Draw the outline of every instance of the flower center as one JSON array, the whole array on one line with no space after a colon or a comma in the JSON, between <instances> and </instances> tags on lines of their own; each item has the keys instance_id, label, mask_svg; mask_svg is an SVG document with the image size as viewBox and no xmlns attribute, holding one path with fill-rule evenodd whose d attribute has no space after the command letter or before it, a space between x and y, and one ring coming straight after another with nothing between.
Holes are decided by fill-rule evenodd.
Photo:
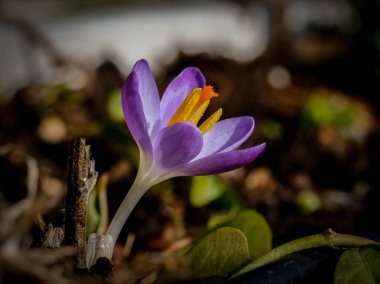
<instances>
[{"instance_id":1,"label":"flower center","mask_svg":"<svg viewBox=\"0 0 380 284\"><path fill-rule=\"evenodd\" d=\"M199 88L195 88L184 100L170 120L168 126L181 122L190 122L197 126L199 121L203 115L209 104L211 99L219 96L214 90L212 86L205 86L203 89ZM222 114L222 109L220 108L215 112L208 118L198 127L200 131L204 134L213 127L220 118Z\"/></svg>"}]
</instances>

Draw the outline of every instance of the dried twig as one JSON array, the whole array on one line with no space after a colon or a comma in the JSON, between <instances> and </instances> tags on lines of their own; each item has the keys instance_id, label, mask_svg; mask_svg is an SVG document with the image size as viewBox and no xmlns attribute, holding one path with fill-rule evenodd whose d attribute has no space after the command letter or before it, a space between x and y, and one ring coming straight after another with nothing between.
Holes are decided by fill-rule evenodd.
<instances>
[{"instance_id":1,"label":"dried twig","mask_svg":"<svg viewBox=\"0 0 380 284\"><path fill-rule=\"evenodd\" d=\"M31 156L19 150L14 146L9 144L0 147L0 156L7 156L19 159L25 163L27 168L27 175L26 179L27 191L27 196L16 203L8 207L4 212L0 212L0 222L2 225L0 228L0 239L2 242L1 250L13 254L17 253L18 250L21 245L23 239L33 224L32 220L37 210L43 211L44 207L39 208L36 204L39 204L37 196L39 175L39 171L37 161Z\"/></svg>"},{"instance_id":2,"label":"dried twig","mask_svg":"<svg viewBox=\"0 0 380 284\"><path fill-rule=\"evenodd\" d=\"M27 167L27 175L26 179L27 189L27 197L13 205L8 209L4 218L10 222L14 222L18 218L26 211L30 209L33 205L35 201L38 189L39 171L38 165L36 159L30 155L19 150L13 145L9 144L0 147L0 156L11 155L16 156L24 161Z\"/></svg>"},{"instance_id":3,"label":"dried twig","mask_svg":"<svg viewBox=\"0 0 380 284\"><path fill-rule=\"evenodd\" d=\"M42 234L42 238L35 245L38 247L50 249L55 248L61 248L64 241L64 224L65 210L63 209L56 214L51 222L46 224L39 213L34 219Z\"/></svg>"},{"instance_id":4,"label":"dried twig","mask_svg":"<svg viewBox=\"0 0 380 284\"><path fill-rule=\"evenodd\" d=\"M89 196L95 185L98 174L95 170L95 162L91 157L90 150L90 146L86 146L86 142L84 138L78 138L71 142L69 152L68 162L67 189L65 212L65 243L68 245L73 245L79 249L79 253L75 260L75 266L77 270L86 269L86 263L85 252L86 246L86 234L87 214L88 202Z\"/></svg>"}]
</instances>

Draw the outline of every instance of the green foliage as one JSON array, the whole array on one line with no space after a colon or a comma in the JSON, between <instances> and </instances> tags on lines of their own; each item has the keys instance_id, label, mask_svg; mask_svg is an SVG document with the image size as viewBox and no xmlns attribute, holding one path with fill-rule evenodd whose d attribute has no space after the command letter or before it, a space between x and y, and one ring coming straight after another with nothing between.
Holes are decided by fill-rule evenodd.
<instances>
[{"instance_id":1,"label":"green foliage","mask_svg":"<svg viewBox=\"0 0 380 284\"><path fill-rule=\"evenodd\" d=\"M120 102L121 100L120 90L115 90L109 95L107 105L107 110L110 117L113 121L118 122L124 121L124 117Z\"/></svg>"},{"instance_id":2,"label":"green foliage","mask_svg":"<svg viewBox=\"0 0 380 284\"><path fill-rule=\"evenodd\" d=\"M98 206L97 193L96 189L93 189L95 190L91 192L89 200L88 209L87 223L86 234L88 236L92 233L96 233L100 220L100 214Z\"/></svg>"},{"instance_id":3,"label":"green foliage","mask_svg":"<svg viewBox=\"0 0 380 284\"><path fill-rule=\"evenodd\" d=\"M238 212L233 210L228 213L215 216L210 219L207 224L208 228L213 229L223 227L231 227L239 229L246 237L248 242L250 254L252 258L256 258L268 252L272 247L272 236L270 228L264 217L261 214L254 210L242 210ZM194 177L190 193L190 203L196 207L201 207L217 199L221 199L228 192L227 185L214 176L201 176L199 177ZM238 204L235 208L239 208Z\"/></svg>"},{"instance_id":4,"label":"green foliage","mask_svg":"<svg viewBox=\"0 0 380 284\"><path fill-rule=\"evenodd\" d=\"M236 277L258 268L267 264L271 263L291 254L304 250L312 248L321 247L329 247L333 248L342 247L359 247L367 245L376 244L376 242L368 239L352 235L342 234L336 233L330 229L323 232L323 233L311 235L288 242L272 249L267 253L249 263L235 274L233 277Z\"/></svg>"},{"instance_id":5,"label":"green foliage","mask_svg":"<svg viewBox=\"0 0 380 284\"><path fill-rule=\"evenodd\" d=\"M94 189L91 193L89 199L88 209L87 224L86 232L87 236L92 233L105 233L108 223L108 203L106 189L107 191L108 177L107 173L100 176L100 177Z\"/></svg>"},{"instance_id":6,"label":"green foliage","mask_svg":"<svg viewBox=\"0 0 380 284\"><path fill-rule=\"evenodd\" d=\"M278 140L282 138L283 136L283 128L281 124L277 121L272 119L268 119L264 121L261 124L260 128L263 133L265 136L266 137L271 140Z\"/></svg>"},{"instance_id":7,"label":"green foliage","mask_svg":"<svg viewBox=\"0 0 380 284\"><path fill-rule=\"evenodd\" d=\"M155 284L166 283L185 283L223 283L234 273L251 260L248 245L247 239L241 231L235 228L224 227L212 231L208 234L201 238L183 255L178 260L182 265L174 271L163 271L155 282Z\"/></svg>"},{"instance_id":8,"label":"green foliage","mask_svg":"<svg viewBox=\"0 0 380 284\"><path fill-rule=\"evenodd\" d=\"M193 177L192 181L192 185L190 191L190 202L192 206L197 207L201 207L206 205L217 199L222 196L228 186L214 176L196 176L198 177Z\"/></svg>"},{"instance_id":9,"label":"green foliage","mask_svg":"<svg viewBox=\"0 0 380 284\"><path fill-rule=\"evenodd\" d=\"M320 208L321 204L320 198L319 197L317 193L312 190L307 189L300 191L297 195L296 199L296 203L301 210L304 214L308 214L314 212Z\"/></svg>"},{"instance_id":10,"label":"green foliage","mask_svg":"<svg viewBox=\"0 0 380 284\"><path fill-rule=\"evenodd\" d=\"M359 117L360 107L355 101L349 99L343 96L331 93L331 94L326 93L322 91L321 93L317 92L318 93L312 95L310 99L305 104L303 112L304 118L308 121L317 126L333 126L338 128L343 127L348 127L356 123L357 118Z\"/></svg>"},{"instance_id":11,"label":"green foliage","mask_svg":"<svg viewBox=\"0 0 380 284\"><path fill-rule=\"evenodd\" d=\"M190 204L195 207L200 207L205 206L212 202L217 202L220 207L229 209L232 208L238 209L244 207L244 204L239 195L236 191L231 188L229 184L220 179L216 176L198 176L192 178L192 184L190 189L189 198Z\"/></svg>"},{"instance_id":12,"label":"green foliage","mask_svg":"<svg viewBox=\"0 0 380 284\"><path fill-rule=\"evenodd\" d=\"M220 223L215 222L215 225L219 226L223 226L236 228L240 230L246 236L248 243L251 256L254 259L266 253L271 250L272 246L272 237L271 230L268 224L265 219L261 214L254 210L250 210L246 209L239 212L236 216L232 218L230 216L229 220L220 224ZM228 215L222 215L224 219L228 219Z\"/></svg>"},{"instance_id":13,"label":"green foliage","mask_svg":"<svg viewBox=\"0 0 380 284\"><path fill-rule=\"evenodd\" d=\"M236 217L237 213L236 210L230 210L229 212L220 214L210 217L207 223L207 228L211 229L209 230L221 227L229 221Z\"/></svg>"},{"instance_id":14,"label":"green foliage","mask_svg":"<svg viewBox=\"0 0 380 284\"><path fill-rule=\"evenodd\" d=\"M82 103L84 99L83 93L70 89L65 85L61 84L52 87L46 90L47 94L43 97L42 104L43 108L63 109L62 108L63 105L68 106L76 107Z\"/></svg>"},{"instance_id":15,"label":"green foliage","mask_svg":"<svg viewBox=\"0 0 380 284\"><path fill-rule=\"evenodd\" d=\"M227 277L231 275L246 263L250 261L250 257L247 239L241 231L234 228L224 227L213 231L204 237L197 241L188 254L190 257L190 261L191 279L196 279L219 276L220 277Z\"/></svg>"},{"instance_id":16,"label":"green foliage","mask_svg":"<svg viewBox=\"0 0 380 284\"><path fill-rule=\"evenodd\" d=\"M129 131L125 126L125 122L121 123L104 123L99 126L99 133L94 133L94 135L101 137L107 137L107 141L115 151L123 156L124 155L130 159L136 167L138 167L139 161L139 152L138 148Z\"/></svg>"},{"instance_id":17,"label":"green foliage","mask_svg":"<svg viewBox=\"0 0 380 284\"><path fill-rule=\"evenodd\" d=\"M380 283L380 246L371 245L357 250L353 250L355 249L345 251L340 257L335 270L334 281L335 284L355 284L353 283L371 284Z\"/></svg>"},{"instance_id":18,"label":"green foliage","mask_svg":"<svg viewBox=\"0 0 380 284\"><path fill-rule=\"evenodd\" d=\"M301 114L301 126L303 134L309 135L316 132L319 133L318 138L321 142L321 133L325 133L324 137L326 138L326 133L329 133L328 136L331 141L334 141L335 145L339 141L345 143L348 141L352 141L363 142L373 126L373 120L370 108L362 102L337 91L326 89L319 89L311 93L310 97L303 107ZM322 129L329 130L329 132L317 132Z\"/></svg>"}]
</instances>

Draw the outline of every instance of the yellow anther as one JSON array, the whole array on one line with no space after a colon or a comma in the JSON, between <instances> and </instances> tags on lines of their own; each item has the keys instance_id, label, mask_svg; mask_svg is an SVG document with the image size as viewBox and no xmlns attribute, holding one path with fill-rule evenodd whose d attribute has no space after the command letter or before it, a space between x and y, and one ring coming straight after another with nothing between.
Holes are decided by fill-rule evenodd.
<instances>
[{"instance_id":1,"label":"yellow anther","mask_svg":"<svg viewBox=\"0 0 380 284\"><path fill-rule=\"evenodd\" d=\"M202 117L209 104L211 99L218 96L218 94L214 92L213 86L205 86L203 89L199 88L194 89L184 100L170 120L167 126L170 126L176 123L185 122L190 122L197 126L199 121ZM206 120L199 128L202 133L203 134L210 130L214 125L220 118L222 114L222 109L219 109Z\"/></svg>"},{"instance_id":2,"label":"yellow anther","mask_svg":"<svg viewBox=\"0 0 380 284\"><path fill-rule=\"evenodd\" d=\"M199 130L204 134L211 129L220 118L222 114L222 109L220 108L215 112L205 121L199 126Z\"/></svg>"},{"instance_id":3,"label":"yellow anther","mask_svg":"<svg viewBox=\"0 0 380 284\"><path fill-rule=\"evenodd\" d=\"M210 100L206 100L195 112L192 116L191 115L190 122L191 122L195 125L197 125L199 121L203 115L208 106L210 102Z\"/></svg>"},{"instance_id":4,"label":"yellow anther","mask_svg":"<svg viewBox=\"0 0 380 284\"><path fill-rule=\"evenodd\" d=\"M198 88L196 88L190 93L182 103L170 120L168 124L168 126L172 125L176 123L188 121L190 118L194 113L196 109L195 108L201 96L202 89Z\"/></svg>"}]
</instances>

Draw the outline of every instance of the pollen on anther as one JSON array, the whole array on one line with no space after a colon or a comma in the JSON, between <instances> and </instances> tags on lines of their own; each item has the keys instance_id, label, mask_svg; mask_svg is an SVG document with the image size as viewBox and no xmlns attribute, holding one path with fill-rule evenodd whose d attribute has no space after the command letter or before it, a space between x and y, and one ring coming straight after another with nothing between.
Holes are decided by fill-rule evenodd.
<instances>
[{"instance_id":1,"label":"pollen on anther","mask_svg":"<svg viewBox=\"0 0 380 284\"><path fill-rule=\"evenodd\" d=\"M215 112L205 121L199 126L199 130L204 134L211 129L220 118L222 114L222 109L220 108Z\"/></svg>"},{"instance_id":2,"label":"pollen on anther","mask_svg":"<svg viewBox=\"0 0 380 284\"><path fill-rule=\"evenodd\" d=\"M196 88L190 93L182 103L170 120L168 124L169 126L175 124L175 123L184 122L188 120L192 116L199 101L201 94L201 90L200 88Z\"/></svg>"}]
</instances>

